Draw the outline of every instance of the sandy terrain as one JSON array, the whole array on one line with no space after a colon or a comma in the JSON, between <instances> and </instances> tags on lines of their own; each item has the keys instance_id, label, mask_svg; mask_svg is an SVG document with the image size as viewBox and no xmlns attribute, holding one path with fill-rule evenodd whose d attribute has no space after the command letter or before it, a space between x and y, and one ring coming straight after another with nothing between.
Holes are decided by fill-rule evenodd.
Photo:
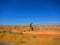
<instances>
[{"instance_id":1,"label":"sandy terrain","mask_svg":"<svg viewBox=\"0 0 60 45\"><path fill-rule=\"evenodd\" d=\"M52 31L42 31L34 32L36 31L31 31L29 32L22 32L25 34L29 36L33 36L33 35L40 38L60 38L60 32Z\"/></svg>"},{"instance_id":2,"label":"sandy terrain","mask_svg":"<svg viewBox=\"0 0 60 45\"><path fill-rule=\"evenodd\" d=\"M0 45L8 45L5 43L8 43L10 45L60 45L60 26L33 26L34 30L35 31L30 30L30 27L28 26L0 26Z\"/></svg>"},{"instance_id":3,"label":"sandy terrain","mask_svg":"<svg viewBox=\"0 0 60 45\"><path fill-rule=\"evenodd\" d=\"M3 30L1 31L5 30L9 30L13 33L18 33L22 32L23 33L27 36L31 36L34 35L41 38L41 37L44 38L56 38L54 37L59 38L60 38L60 26L33 26L34 30L35 31L30 30L30 27L28 26L0 26L0 31Z\"/></svg>"},{"instance_id":4,"label":"sandy terrain","mask_svg":"<svg viewBox=\"0 0 60 45\"><path fill-rule=\"evenodd\" d=\"M27 32L22 32L26 34L26 33L29 34L60 34L60 32L58 31L25 31Z\"/></svg>"}]
</instances>

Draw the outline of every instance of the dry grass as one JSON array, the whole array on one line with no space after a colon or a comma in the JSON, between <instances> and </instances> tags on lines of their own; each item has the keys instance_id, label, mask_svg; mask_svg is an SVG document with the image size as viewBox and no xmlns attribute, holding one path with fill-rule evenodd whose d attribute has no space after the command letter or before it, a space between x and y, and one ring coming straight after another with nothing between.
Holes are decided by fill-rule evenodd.
<instances>
[{"instance_id":1,"label":"dry grass","mask_svg":"<svg viewBox=\"0 0 60 45\"><path fill-rule=\"evenodd\" d=\"M46 28L49 26L45 27L44 26L42 27L41 25L40 28L43 29L45 30L40 31L42 30L38 30L39 29L39 27L38 29L39 25L37 28L35 25L34 29L36 29L39 31L34 30L36 31L30 31L28 26L24 26L18 27L20 26L15 27L11 26L13 27L9 27L5 26L7 27L3 26L5 27L0 27L0 45L60 45L60 32L59 34L60 30L51 30L52 29L52 27L54 28L56 29L60 29L59 27L60 27L59 25L58 27L56 26L54 27L53 26L51 27L50 27L47 29L51 29L49 30L44 29ZM6 30L6 31L5 32L5 30ZM9 31L8 32L8 30L9 30ZM24 33L24 31L25 31L25 32Z\"/></svg>"},{"instance_id":2,"label":"dry grass","mask_svg":"<svg viewBox=\"0 0 60 45\"><path fill-rule=\"evenodd\" d=\"M7 43L13 45L60 45L60 38L38 38L38 37L34 35L28 36L29 35L26 36L25 34L15 33L11 33L8 32L4 33L0 33L0 43Z\"/></svg>"}]
</instances>

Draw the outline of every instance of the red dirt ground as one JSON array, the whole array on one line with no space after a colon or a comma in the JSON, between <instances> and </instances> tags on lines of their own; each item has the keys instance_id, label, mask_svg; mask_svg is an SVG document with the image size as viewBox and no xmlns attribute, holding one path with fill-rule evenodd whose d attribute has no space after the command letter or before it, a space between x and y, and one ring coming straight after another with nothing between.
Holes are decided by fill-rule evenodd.
<instances>
[{"instance_id":1,"label":"red dirt ground","mask_svg":"<svg viewBox=\"0 0 60 45\"><path fill-rule=\"evenodd\" d=\"M25 36L35 36L41 38L60 38L60 34L33 34L35 35L29 34L25 34Z\"/></svg>"},{"instance_id":2,"label":"red dirt ground","mask_svg":"<svg viewBox=\"0 0 60 45\"><path fill-rule=\"evenodd\" d=\"M35 36L41 38L60 38L60 33L59 32L55 32L53 31L49 33L47 32L49 31L45 32L47 31L43 32L23 32L25 36Z\"/></svg>"}]
</instances>

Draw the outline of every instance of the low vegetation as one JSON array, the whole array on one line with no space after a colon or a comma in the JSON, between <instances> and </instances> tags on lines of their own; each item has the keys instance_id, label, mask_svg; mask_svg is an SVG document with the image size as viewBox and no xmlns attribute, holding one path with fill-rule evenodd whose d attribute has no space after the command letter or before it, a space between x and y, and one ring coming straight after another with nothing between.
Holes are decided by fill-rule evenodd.
<instances>
[{"instance_id":1,"label":"low vegetation","mask_svg":"<svg viewBox=\"0 0 60 45\"><path fill-rule=\"evenodd\" d=\"M41 35L40 34L38 38L36 35L24 34L24 32L32 32L30 31L34 32L38 32L42 30L45 30L45 31L50 30L52 31L53 30L59 32L60 30L60 26L33 26L32 23L28 26L0 26L0 45L60 45L60 37L58 38L40 38ZM44 31L42 31L42 32L43 32ZM48 31L48 32L49 32L50 31ZM45 35L45 37L46 37L46 36ZM47 35L47 37L48 37L48 36Z\"/></svg>"},{"instance_id":2,"label":"low vegetation","mask_svg":"<svg viewBox=\"0 0 60 45\"><path fill-rule=\"evenodd\" d=\"M30 36L27 35L27 36L21 32L22 33L13 33L13 32L11 33L8 31L3 30L5 31L0 31L0 45L60 45L60 38L39 38L34 35ZM32 38L31 39L31 37L32 37Z\"/></svg>"}]
</instances>

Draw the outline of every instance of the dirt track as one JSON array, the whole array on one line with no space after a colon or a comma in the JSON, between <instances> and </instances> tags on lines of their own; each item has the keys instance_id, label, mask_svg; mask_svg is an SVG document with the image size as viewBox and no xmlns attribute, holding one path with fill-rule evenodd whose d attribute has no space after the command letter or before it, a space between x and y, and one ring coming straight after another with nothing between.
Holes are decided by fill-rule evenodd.
<instances>
[{"instance_id":1,"label":"dirt track","mask_svg":"<svg viewBox=\"0 0 60 45\"><path fill-rule=\"evenodd\" d=\"M23 32L25 35L30 36L35 36L41 38L60 38L60 33L55 31L42 31L44 32L40 31L36 32L35 31L32 31L28 32Z\"/></svg>"}]
</instances>

